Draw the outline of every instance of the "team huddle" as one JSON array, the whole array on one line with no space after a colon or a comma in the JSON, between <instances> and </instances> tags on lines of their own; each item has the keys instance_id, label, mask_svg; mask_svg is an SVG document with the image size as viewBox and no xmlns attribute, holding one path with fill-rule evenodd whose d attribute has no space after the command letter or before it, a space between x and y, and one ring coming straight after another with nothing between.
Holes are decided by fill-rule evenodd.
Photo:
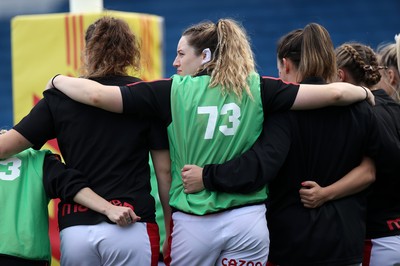
<instances>
[{"instance_id":1,"label":"team huddle","mask_svg":"<svg viewBox=\"0 0 400 266\"><path fill-rule=\"evenodd\" d=\"M400 37L375 51L363 43L347 42L335 48L324 26L314 23L285 35L277 42L278 79L257 74L252 49L245 30L235 19L220 19L215 23L207 21L191 26L184 31L177 46L177 55L173 63L178 73L167 79L144 81L128 75L128 68L140 69L140 50L137 39L123 20L103 16L86 30L85 71L80 78L57 75L49 80L43 99L12 129L0 135L0 158L10 158L1 161L0 200L12 195L20 198L35 197L30 205L24 206L24 222L16 215L0 222L2 232L7 233L10 224L15 225L13 242L0 244L0 264L25 265L49 265L51 258L47 230L47 204L50 198L60 198L58 218L61 244L61 265L157 265L161 258L166 265L279 265L306 266L394 265L400 262L400 196L398 192L400 167L396 160L400 155L400 71ZM153 162L164 219L166 239L161 245L155 214L155 201L151 193L149 153ZM41 149L46 141L57 138L65 164L55 154ZM21 203L17 200L6 213L13 213ZM40 227L25 220L39 219ZM10 173L14 173L13 182L8 181ZM28 239L18 238L28 232Z\"/></svg>"}]
</instances>

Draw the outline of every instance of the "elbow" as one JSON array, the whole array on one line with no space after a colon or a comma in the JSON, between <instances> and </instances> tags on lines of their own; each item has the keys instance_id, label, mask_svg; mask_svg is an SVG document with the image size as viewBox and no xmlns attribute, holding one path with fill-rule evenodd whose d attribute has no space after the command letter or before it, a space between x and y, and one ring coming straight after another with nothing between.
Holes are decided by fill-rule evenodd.
<instances>
[{"instance_id":1,"label":"elbow","mask_svg":"<svg viewBox=\"0 0 400 266\"><path fill-rule=\"evenodd\" d=\"M7 153L3 147L0 147L0 159L4 159L8 157L7 154Z\"/></svg>"},{"instance_id":2,"label":"elbow","mask_svg":"<svg viewBox=\"0 0 400 266\"><path fill-rule=\"evenodd\" d=\"M376 170L375 165L374 163L373 167L371 167L370 171L368 172L369 180L368 178L369 184L370 185L376 181Z\"/></svg>"},{"instance_id":3,"label":"elbow","mask_svg":"<svg viewBox=\"0 0 400 266\"><path fill-rule=\"evenodd\" d=\"M93 92L89 94L87 98L88 98L88 104L96 107L100 107L102 101L100 100L102 99L101 95L100 90L93 90Z\"/></svg>"},{"instance_id":4,"label":"elbow","mask_svg":"<svg viewBox=\"0 0 400 266\"><path fill-rule=\"evenodd\" d=\"M375 182L376 178L376 177L375 173L371 173L369 176L368 181L368 185L370 185Z\"/></svg>"},{"instance_id":5,"label":"elbow","mask_svg":"<svg viewBox=\"0 0 400 266\"><path fill-rule=\"evenodd\" d=\"M376 174L374 170L372 170L368 171L368 172L364 174L364 182L366 186L369 186L375 182L376 178Z\"/></svg>"},{"instance_id":6,"label":"elbow","mask_svg":"<svg viewBox=\"0 0 400 266\"><path fill-rule=\"evenodd\" d=\"M334 103L338 103L345 102L345 98L346 98L343 91L341 90L336 89L334 90L333 90L332 94L332 98Z\"/></svg>"},{"instance_id":7,"label":"elbow","mask_svg":"<svg viewBox=\"0 0 400 266\"><path fill-rule=\"evenodd\" d=\"M0 148L0 159L4 159L8 158L16 153L11 150L7 148L7 145L2 145L1 143Z\"/></svg>"}]
</instances>

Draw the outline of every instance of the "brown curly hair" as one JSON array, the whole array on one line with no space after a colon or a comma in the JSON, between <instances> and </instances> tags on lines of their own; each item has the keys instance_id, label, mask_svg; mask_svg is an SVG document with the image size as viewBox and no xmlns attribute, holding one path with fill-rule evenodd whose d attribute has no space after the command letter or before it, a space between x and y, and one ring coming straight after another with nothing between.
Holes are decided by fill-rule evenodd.
<instances>
[{"instance_id":1,"label":"brown curly hair","mask_svg":"<svg viewBox=\"0 0 400 266\"><path fill-rule=\"evenodd\" d=\"M140 46L137 39L126 22L121 19L106 16L99 19L88 27L85 37L86 47L84 53L83 75L87 78L102 77L112 75L117 75L122 76L127 75L128 68L131 68L136 71L140 69Z\"/></svg>"}]
</instances>

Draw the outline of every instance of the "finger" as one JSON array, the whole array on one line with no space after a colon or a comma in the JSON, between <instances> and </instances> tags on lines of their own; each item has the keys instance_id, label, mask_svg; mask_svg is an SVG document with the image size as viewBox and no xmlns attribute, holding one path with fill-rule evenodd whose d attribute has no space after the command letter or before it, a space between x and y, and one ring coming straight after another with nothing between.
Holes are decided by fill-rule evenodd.
<instances>
[{"instance_id":1,"label":"finger","mask_svg":"<svg viewBox=\"0 0 400 266\"><path fill-rule=\"evenodd\" d=\"M302 202L304 201L308 201L311 199L309 197L305 196L300 196L300 198Z\"/></svg>"},{"instance_id":2,"label":"finger","mask_svg":"<svg viewBox=\"0 0 400 266\"><path fill-rule=\"evenodd\" d=\"M303 188L302 187L299 191L300 196L303 197L311 196L312 194L312 193L309 189Z\"/></svg>"},{"instance_id":3,"label":"finger","mask_svg":"<svg viewBox=\"0 0 400 266\"><path fill-rule=\"evenodd\" d=\"M181 175L183 181L184 180L186 179L186 172L185 171L181 171Z\"/></svg>"},{"instance_id":4,"label":"finger","mask_svg":"<svg viewBox=\"0 0 400 266\"><path fill-rule=\"evenodd\" d=\"M130 208L128 208L128 213L129 217L135 217L136 215L132 209Z\"/></svg>"},{"instance_id":5,"label":"finger","mask_svg":"<svg viewBox=\"0 0 400 266\"><path fill-rule=\"evenodd\" d=\"M126 220L124 217L116 221L119 226L125 226L126 224Z\"/></svg>"},{"instance_id":6,"label":"finger","mask_svg":"<svg viewBox=\"0 0 400 266\"><path fill-rule=\"evenodd\" d=\"M193 191L193 189L189 188L186 187L184 190L185 193L187 194L191 194Z\"/></svg>"},{"instance_id":7,"label":"finger","mask_svg":"<svg viewBox=\"0 0 400 266\"><path fill-rule=\"evenodd\" d=\"M304 204L310 204L312 201L306 198L301 198L301 202Z\"/></svg>"},{"instance_id":8,"label":"finger","mask_svg":"<svg viewBox=\"0 0 400 266\"><path fill-rule=\"evenodd\" d=\"M299 190L299 194L302 195L307 195L308 193L308 189L304 188L300 188Z\"/></svg>"},{"instance_id":9,"label":"finger","mask_svg":"<svg viewBox=\"0 0 400 266\"><path fill-rule=\"evenodd\" d=\"M315 186L316 183L313 181L304 181L301 183L302 187L307 188L309 188Z\"/></svg>"},{"instance_id":10,"label":"finger","mask_svg":"<svg viewBox=\"0 0 400 266\"><path fill-rule=\"evenodd\" d=\"M181 170L182 172L190 170L192 167L191 165L184 165L182 169Z\"/></svg>"},{"instance_id":11,"label":"finger","mask_svg":"<svg viewBox=\"0 0 400 266\"><path fill-rule=\"evenodd\" d=\"M135 214L135 218L134 218L132 223L134 223L142 219L140 218L142 217L140 217L136 215Z\"/></svg>"}]
</instances>

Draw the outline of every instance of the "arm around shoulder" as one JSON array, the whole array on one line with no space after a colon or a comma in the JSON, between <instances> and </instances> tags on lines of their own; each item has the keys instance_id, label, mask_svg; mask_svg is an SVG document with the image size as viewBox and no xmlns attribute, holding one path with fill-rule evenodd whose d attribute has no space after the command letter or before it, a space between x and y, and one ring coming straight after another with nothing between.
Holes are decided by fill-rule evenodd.
<instances>
[{"instance_id":1,"label":"arm around shoulder","mask_svg":"<svg viewBox=\"0 0 400 266\"><path fill-rule=\"evenodd\" d=\"M366 100L372 105L374 105L374 97L370 90L364 88L360 86L356 86L349 83L343 82L336 82L334 83L326 84L322 85L308 84L301 84L296 98L294 103L292 107L293 110L310 109L314 109L334 105L338 106L347 105L364 100Z\"/></svg>"},{"instance_id":2,"label":"arm around shoulder","mask_svg":"<svg viewBox=\"0 0 400 266\"><path fill-rule=\"evenodd\" d=\"M2 134L0 134L0 159L7 158L28 148L33 146L26 138L17 131L13 129L12 129L8 131L7 131Z\"/></svg>"},{"instance_id":3,"label":"arm around shoulder","mask_svg":"<svg viewBox=\"0 0 400 266\"><path fill-rule=\"evenodd\" d=\"M87 79L70 77L61 75L57 75L50 80L47 85L46 89L53 87L61 91L69 97L74 100L92 106L101 108L105 110L118 113L122 113L123 109L122 95L118 86L109 86L103 85L95 81Z\"/></svg>"}]
</instances>

